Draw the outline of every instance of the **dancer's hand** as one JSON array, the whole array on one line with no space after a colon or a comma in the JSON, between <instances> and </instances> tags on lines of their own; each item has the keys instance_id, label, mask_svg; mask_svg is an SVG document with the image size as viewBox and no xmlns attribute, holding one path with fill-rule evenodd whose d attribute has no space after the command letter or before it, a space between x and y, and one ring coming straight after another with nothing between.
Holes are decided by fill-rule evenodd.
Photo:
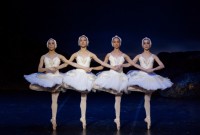
<instances>
[{"instance_id":1,"label":"dancer's hand","mask_svg":"<svg viewBox=\"0 0 200 135\"><path fill-rule=\"evenodd\" d=\"M51 72L55 73L58 69L55 67L53 67L53 71Z\"/></svg>"},{"instance_id":2,"label":"dancer's hand","mask_svg":"<svg viewBox=\"0 0 200 135\"><path fill-rule=\"evenodd\" d=\"M91 72L90 68L86 67L83 69L87 72Z\"/></svg>"},{"instance_id":3,"label":"dancer's hand","mask_svg":"<svg viewBox=\"0 0 200 135\"><path fill-rule=\"evenodd\" d=\"M114 66L110 69L117 71L118 70L118 66Z\"/></svg>"},{"instance_id":4,"label":"dancer's hand","mask_svg":"<svg viewBox=\"0 0 200 135\"><path fill-rule=\"evenodd\" d=\"M119 64L121 65L116 65L118 66L118 70L121 70L123 68L123 64Z\"/></svg>"},{"instance_id":5,"label":"dancer's hand","mask_svg":"<svg viewBox=\"0 0 200 135\"><path fill-rule=\"evenodd\" d=\"M152 69L146 69L147 74L148 73L151 73L155 71Z\"/></svg>"},{"instance_id":6,"label":"dancer's hand","mask_svg":"<svg viewBox=\"0 0 200 135\"><path fill-rule=\"evenodd\" d=\"M57 70L58 69L54 67L50 67L49 69L48 67L48 72L55 73Z\"/></svg>"},{"instance_id":7,"label":"dancer's hand","mask_svg":"<svg viewBox=\"0 0 200 135\"><path fill-rule=\"evenodd\" d=\"M115 65L117 66L113 66L115 67L115 71L118 71L122 69L122 65Z\"/></svg>"},{"instance_id":8,"label":"dancer's hand","mask_svg":"<svg viewBox=\"0 0 200 135\"><path fill-rule=\"evenodd\" d=\"M90 72L94 69L93 68L89 68Z\"/></svg>"}]
</instances>

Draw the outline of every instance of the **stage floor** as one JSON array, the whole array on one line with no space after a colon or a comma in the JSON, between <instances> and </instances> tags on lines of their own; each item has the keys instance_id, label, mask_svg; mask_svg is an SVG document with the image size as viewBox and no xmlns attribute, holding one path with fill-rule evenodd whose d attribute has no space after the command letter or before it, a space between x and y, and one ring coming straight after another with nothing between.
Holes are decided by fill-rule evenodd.
<instances>
[{"instance_id":1,"label":"stage floor","mask_svg":"<svg viewBox=\"0 0 200 135\"><path fill-rule=\"evenodd\" d=\"M145 114L143 103L144 102L143 93L133 92L129 94L125 94L122 96L121 109L121 130L117 132L115 123L113 121L115 117L114 102L115 99L113 95L103 92L89 93L87 100L87 130L82 130L82 126L80 120L80 93L70 90L64 93L60 93L58 104L57 125L58 123L57 131L53 132L51 126L50 120L51 116L51 94L47 92L42 92L32 91L28 89L22 90L4 90L0 91L0 135L44 135L48 134L53 135L178 135L200 135L200 99L175 99L162 97L155 93L152 97L151 104L151 111L152 125L151 130L146 130L146 123L144 122Z\"/></svg>"}]
</instances>

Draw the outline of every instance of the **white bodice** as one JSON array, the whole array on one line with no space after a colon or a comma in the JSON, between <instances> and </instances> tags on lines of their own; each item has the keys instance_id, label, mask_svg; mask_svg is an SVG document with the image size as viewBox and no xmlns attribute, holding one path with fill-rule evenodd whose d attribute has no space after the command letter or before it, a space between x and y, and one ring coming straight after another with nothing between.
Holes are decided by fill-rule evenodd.
<instances>
[{"instance_id":1,"label":"white bodice","mask_svg":"<svg viewBox=\"0 0 200 135\"><path fill-rule=\"evenodd\" d=\"M53 58L51 58L46 55L45 54L44 60L45 68L55 67L59 66L61 61L60 60L60 59L56 53L56 56Z\"/></svg>"},{"instance_id":2,"label":"white bodice","mask_svg":"<svg viewBox=\"0 0 200 135\"><path fill-rule=\"evenodd\" d=\"M150 69L153 68L154 58L153 59L153 54L148 58L146 59L140 54L139 60L140 64L140 66L146 69Z\"/></svg>"},{"instance_id":3,"label":"white bodice","mask_svg":"<svg viewBox=\"0 0 200 135\"><path fill-rule=\"evenodd\" d=\"M77 55L76 60L77 64L78 64L85 67L90 67L91 57L89 55L85 57L83 57L79 55Z\"/></svg>"},{"instance_id":4,"label":"white bodice","mask_svg":"<svg viewBox=\"0 0 200 135\"><path fill-rule=\"evenodd\" d=\"M110 63L110 65L114 66L123 64L125 60L124 57L123 53L121 56L116 57L114 56L110 53L109 59Z\"/></svg>"}]
</instances>

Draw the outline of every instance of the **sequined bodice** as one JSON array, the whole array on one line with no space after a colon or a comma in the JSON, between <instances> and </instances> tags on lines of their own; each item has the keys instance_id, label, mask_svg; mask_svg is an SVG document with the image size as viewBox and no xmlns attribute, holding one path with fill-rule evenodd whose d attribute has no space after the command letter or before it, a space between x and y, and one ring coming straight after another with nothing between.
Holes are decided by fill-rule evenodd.
<instances>
[{"instance_id":1,"label":"sequined bodice","mask_svg":"<svg viewBox=\"0 0 200 135\"><path fill-rule=\"evenodd\" d=\"M60 59L57 55L53 58L51 58L46 55L45 54L44 60L45 68L56 67L60 65Z\"/></svg>"},{"instance_id":2,"label":"sequined bodice","mask_svg":"<svg viewBox=\"0 0 200 135\"><path fill-rule=\"evenodd\" d=\"M124 57L124 55L123 55L116 57L111 54L110 55L109 57L110 65L114 66L123 64L125 60Z\"/></svg>"},{"instance_id":3,"label":"sequined bodice","mask_svg":"<svg viewBox=\"0 0 200 135\"><path fill-rule=\"evenodd\" d=\"M154 59L152 54L150 57L146 59L145 59L141 54L139 58L140 66L146 69L150 69L153 68Z\"/></svg>"},{"instance_id":4,"label":"sequined bodice","mask_svg":"<svg viewBox=\"0 0 200 135\"><path fill-rule=\"evenodd\" d=\"M83 57L79 55L76 57L77 64L78 64L85 67L90 67L91 57L89 56Z\"/></svg>"}]
</instances>

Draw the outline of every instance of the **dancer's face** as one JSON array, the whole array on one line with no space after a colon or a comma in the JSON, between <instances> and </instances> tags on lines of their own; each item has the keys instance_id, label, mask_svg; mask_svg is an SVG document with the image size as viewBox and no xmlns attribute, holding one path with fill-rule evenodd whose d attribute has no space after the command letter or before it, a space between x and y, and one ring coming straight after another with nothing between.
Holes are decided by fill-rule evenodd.
<instances>
[{"instance_id":1,"label":"dancer's face","mask_svg":"<svg viewBox=\"0 0 200 135\"><path fill-rule=\"evenodd\" d=\"M144 40L143 43L142 48L143 46L144 50L149 50L151 46L150 41L148 40Z\"/></svg>"},{"instance_id":2,"label":"dancer's face","mask_svg":"<svg viewBox=\"0 0 200 135\"><path fill-rule=\"evenodd\" d=\"M53 40L49 40L48 45L48 49L51 51L55 50L55 41Z\"/></svg>"},{"instance_id":3,"label":"dancer's face","mask_svg":"<svg viewBox=\"0 0 200 135\"><path fill-rule=\"evenodd\" d=\"M81 37L79 40L79 45L82 47L87 47L87 43L88 45L86 37Z\"/></svg>"},{"instance_id":4,"label":"dancer's face","mask_svg":"<svg viewBox=\"0 0 200 135\"><path fill-rule=\"evenodd\" d=\"M120 40L118 38L114 38L112 42L113 47L116 49L120 48Z\"/></svg>"}]
</instances>

